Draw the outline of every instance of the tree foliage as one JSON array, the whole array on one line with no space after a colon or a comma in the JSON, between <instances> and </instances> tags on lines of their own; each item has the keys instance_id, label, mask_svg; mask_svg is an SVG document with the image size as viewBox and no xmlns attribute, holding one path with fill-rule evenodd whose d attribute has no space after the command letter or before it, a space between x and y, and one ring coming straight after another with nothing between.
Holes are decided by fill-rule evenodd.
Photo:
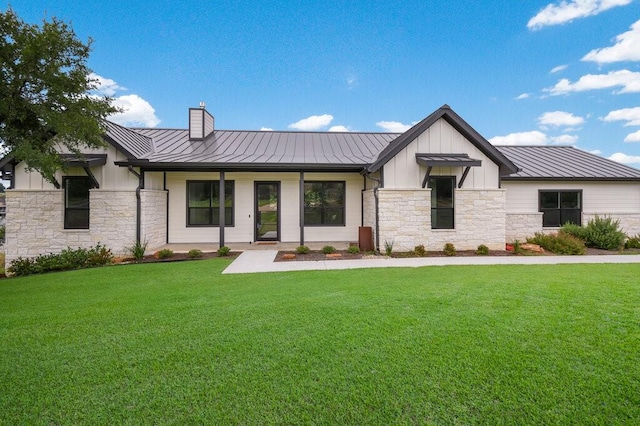
<instances>
[{"instance_id":1,"label":"tree foliage","mask_svg":"<svg viewBox=\"0 0 640 426\"><path fill-rule=\"evenodd\" d=\"M80 41L71 27L58 19L43 20L41 26L28 24L21 20L12 9L0 13L0 138L5 154L10 153L16 161L24 161L27 169L39 171L48 181L53 181L56 172L64 166L57 153L60 146L79 155L82 148L92 148L104 146L102 137L105 117L117 111L112 105L112 99L88 94L97 87L97 80L89 78L91 71L86 64L90 51L91 39L86 44Z\"/></svg>"}]
</instances>

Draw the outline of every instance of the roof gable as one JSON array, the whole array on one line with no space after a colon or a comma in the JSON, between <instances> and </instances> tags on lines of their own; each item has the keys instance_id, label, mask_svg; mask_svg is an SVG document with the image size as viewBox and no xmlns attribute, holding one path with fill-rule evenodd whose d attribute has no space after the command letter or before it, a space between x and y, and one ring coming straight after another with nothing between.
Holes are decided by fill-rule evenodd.
<instances>
[{"instance_id":1,"label":"roof gable","mask_svg":"<svg viewBox=\"0 0 640 426\"><path fill-rule=\"evenodd\" d=\"M106 131L104 135L105 140L127 156L130 159L139 159L145 157L153 152L153 143L151 138L129 129L109 121L106 121Z\"/></svg>"},{"instance_id":2,"label":"roof gable","mask_svg":"<svg viewBox=\"0 0 640 426\"><path fill-rule=\"evenodd\" d=\"M518 170L516 165L512 162L492 145L447 105L444 105L417 124L402 134L381 151L376 159L367 169L368 173L377 171L413 141L421 134L429 128L441 118L445 120L457 131L461 134L490 159L499 166L501 175L506 175L514 173Z\"/></svg>"}]
</instances>

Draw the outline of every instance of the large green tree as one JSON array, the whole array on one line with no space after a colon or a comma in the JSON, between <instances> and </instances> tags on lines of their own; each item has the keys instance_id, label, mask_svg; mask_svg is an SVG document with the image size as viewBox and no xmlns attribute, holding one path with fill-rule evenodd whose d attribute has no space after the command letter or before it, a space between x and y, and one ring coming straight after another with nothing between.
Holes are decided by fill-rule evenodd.
<instances>
[{"instance_id":1,"label":"large green tree","mask_svg":"<svg viewBox=\"0 0 640 426\"><path fill-rule=\"evenodd\" d=\"M109 97L90 95L91 91L97 88L97 80L91 79L87 61L90 51L91 39L83 44L69 25L55 18L42 20L42 25L27 24L10 8L5 12L0 13L0 138L5 154L9 153L15 160L24 162L28 169L39 171L48 181L53 181L56 172L65 166L57 153L60 145L77 154L85 147L91 148L103 146L104 118L117 111Z\"/></svg>"}]
</instances>

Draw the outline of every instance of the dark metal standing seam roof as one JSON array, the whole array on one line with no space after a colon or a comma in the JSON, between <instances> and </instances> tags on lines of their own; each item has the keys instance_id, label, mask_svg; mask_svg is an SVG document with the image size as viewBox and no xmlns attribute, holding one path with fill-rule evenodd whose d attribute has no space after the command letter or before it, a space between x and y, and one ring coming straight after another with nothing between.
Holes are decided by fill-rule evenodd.
<instances>
[{"instance_id":1,"label":"dark metal standing seam roof","mask_svg":"<svg viewBox=\"0 0 640 426\"><path fill-rule=\"evenodd\" d=\"M155 148L154 152L141 155L135 163L147 168L167 166L180 167L196 166L200 168L208 165L212 168L234 165L250 168L254 166L268 167L283 166L326 166L333 169L347 168L351 170L358 167L364 168L374 160L375 156L399 135L391 133L307 132L267 131L238 131L216 130L207 139L200 141L189 140L188 131L181 129L134 129L130 131L153 140Z\"/></svg>"},{"instance_id":2,"label":"dark metal standing seam roof","mask_svg":"<svg viewBox=\"0 0 640 426\"><path fill-rule=\"evenodd\" d=\"M604 180L631 181L640 180L640 170L581 150L571 146L498 146L497 149L512 160L521 170L508 176L503 176L502 180Z\"/></svg>"},{"instance_id":3,"label":"dark metal standing seam roof","mask_svg":"<svg viewBox=\"0 0 640 426\"><path fill-rule=\"evenodd\" d=\"M121 151L129 158L140 158L150 154L153 150L153 144L151 138L139 133L139 132L129 129L106 120L106 128L105 139Z\"/></svg>"}]
</instances>

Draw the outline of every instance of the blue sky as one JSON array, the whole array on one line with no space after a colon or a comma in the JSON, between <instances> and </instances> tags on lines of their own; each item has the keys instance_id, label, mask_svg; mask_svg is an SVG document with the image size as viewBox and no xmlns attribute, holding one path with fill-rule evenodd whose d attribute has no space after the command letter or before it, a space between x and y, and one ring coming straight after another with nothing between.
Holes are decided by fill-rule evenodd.
<instances>
[{"instance_id":1,"label":"blue sky","mask_svg":"<svg viewBox=\"0 0 640 426\"><path fill-rule=\"evenodd\" d=\"M371 1L365 2L317 1L111 1L31 0L0 3L4 11L8 4L27 22L36 23L52 15L72 24L81 40L94 39L89 65L101 81L101 90L128 110L113 120L126 125L186 128L188 109L204 101L216 120L216 129L268 130L401 131L447 103L487 139L497 144L569 144L640 168L640 0L599 0Z\"/></svg>"}]
</instances>

